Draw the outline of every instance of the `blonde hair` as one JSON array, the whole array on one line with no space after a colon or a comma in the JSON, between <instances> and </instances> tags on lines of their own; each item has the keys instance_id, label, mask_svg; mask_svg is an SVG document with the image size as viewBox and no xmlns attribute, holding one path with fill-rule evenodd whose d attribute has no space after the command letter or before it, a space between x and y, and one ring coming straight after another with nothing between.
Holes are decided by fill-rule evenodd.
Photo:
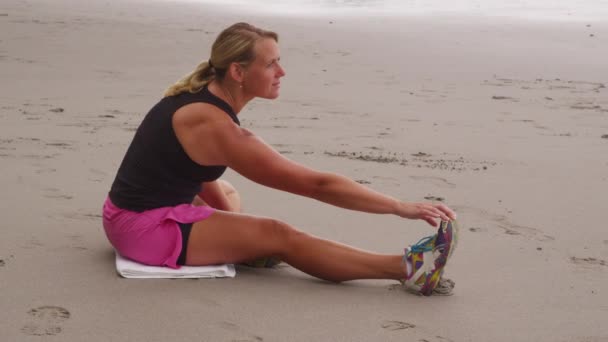
<instances>
[{"instance_id":1,"label":"blonde hair","mask_svg":"<svg viewBox=\"0 0 608 342\"><path fill-rule=\"evenodd\" d=\"M234 24L222 31L213 44L211 52L211 57L208 61L204 61L197 66L195 70L178 81L167 89L164 94L165 97L178 95L187 91L193 93L200 91L204 86L214 79L223 80L228 69L232 63L237 63L245 67L255 60L255 53L254 48L257 41L263 38L271 38L278 42L278 36L275 32L263 30L247 23L242 22Z\"/></svg>"}]
</instances>

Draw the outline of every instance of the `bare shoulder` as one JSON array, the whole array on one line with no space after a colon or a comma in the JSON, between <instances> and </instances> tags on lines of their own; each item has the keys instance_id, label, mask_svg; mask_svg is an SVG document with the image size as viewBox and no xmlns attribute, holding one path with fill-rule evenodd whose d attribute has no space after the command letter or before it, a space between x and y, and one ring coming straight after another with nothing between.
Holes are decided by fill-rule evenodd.
<instances>
[{"instance_id":1,"label":"bare shoulder","mask_svg":"<svg viewBox=\"0 0 608 342\"><path fill-rule=\"evenodd\" d=\"M224 112L216 106L207 103L199 102L195 102L184 106L178 109L173 116L172 120L174 129L179 130L186 129L190 129L198 125L218 123L226 120L231 121L230 117Z\"/></svg>"},{"instance_id":2,"label":"bare shoulder","mask_svg":"<svg viewBox=\"0 0 608 342\"><path fill-rule=\"evenodd\" d=\"M218 158L221 154L221 148L217 143L228 135L239 135L243 134L239 126L233 122L229 115L215 106L205 103L193 103L182 107L175 113L172 119L173 127L178 140L190 158L199 164L204 165L224 165L222 158Z\"/></svg>"},{"instance_id":3,"label":"bare shoulder","mask_svg":"<svg viewBox=\"0 0 608 342\"><path fill-rule=\"evenodd\" d=\"M192 160L202 165L222 165L227 166L249 179L263 185L286 191L303 195L309 195L311 184L318 182L321 173L302 165L287 158L279 153L251 131L234 123L228 115L214 106L203 104L197 104L193 106L186 106L175 114L173 121L174 128L179 141L186 152Z\"/></svg>"}]
</instances>

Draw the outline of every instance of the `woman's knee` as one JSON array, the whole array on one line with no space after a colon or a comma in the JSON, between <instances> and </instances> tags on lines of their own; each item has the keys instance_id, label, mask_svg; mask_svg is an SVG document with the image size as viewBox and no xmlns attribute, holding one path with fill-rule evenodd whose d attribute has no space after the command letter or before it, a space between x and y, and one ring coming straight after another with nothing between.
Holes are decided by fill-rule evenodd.
<instances>
[{"instance_id":1,"label":"woman's knee","mask_svg":"<svg viewBox=\"0 0 608 342\"><path fill-rule=\"evenodd\" d=\"M218 183L223 191L226 195L234 194L238 194L237 190L236 189L232 184L227 181L223 180L218 180Z\"/></svg>"},{"instance_id":2,"label":"woman's knee","mask_svg":"<svg viewBox=\"0 0 608 342\"><path fill-rule=\"evenodd\" d=\"M277 241L277 245L280 246L281 254L283 254L290 250L293 242L306 235L306 234L302 232L290 225L282 221L275 219L267 219L266 223L268 226L267 233L271 236L273 240Z\"/></svg>"},{"instance_id":3,"label":"woman's knee","mask_svg":"<svg viewBox=\"0 0 608 342\"><path fill-rule=\"evenodd\" d=\"M217 180L218 183L221 189L227 198L230 204L230 208L227 210L234 212L242 212L242 207L240 195L234 187L229 182L222 180Z\"/></svg>"}]
</instances>

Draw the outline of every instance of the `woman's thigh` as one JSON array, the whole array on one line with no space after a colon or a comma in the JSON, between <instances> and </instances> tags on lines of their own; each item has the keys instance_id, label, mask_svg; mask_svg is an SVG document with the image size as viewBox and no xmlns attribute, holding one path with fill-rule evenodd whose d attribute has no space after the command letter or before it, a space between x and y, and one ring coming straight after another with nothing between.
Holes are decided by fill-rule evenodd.
<instances>
[{"instance_id":1,"label":"woman's thigh","mask_svg":"<svg viewBox=\"0 0 608 342\"><path fill-rule=\"evenodd\" d=\"M273 219L218 210L205 220L194 223L188 242L186 260L186 265L207 265L229 263L238 263L262 257L283 255L289 240L302 233L284 223Z\"/></svg>"}]
</instances>

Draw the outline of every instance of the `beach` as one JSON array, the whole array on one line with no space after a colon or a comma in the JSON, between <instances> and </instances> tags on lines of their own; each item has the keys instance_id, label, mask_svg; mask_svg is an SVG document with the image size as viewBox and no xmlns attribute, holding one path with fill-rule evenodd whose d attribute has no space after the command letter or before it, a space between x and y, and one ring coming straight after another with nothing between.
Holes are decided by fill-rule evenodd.
<instances>
[{"instance_id":1,"label":"beach","mask_svg":"<svg viewBox=\"0 0 608 342\"><path fill-rule=\"evenodd\" d=\"M0 254L0 331L6 341L425 341L555 341L608 342L608 252L608 237L603 216L608 202L608 22L599 20L538 20L467 15L347 16L287 16L255 14L231 6L230 10L208 3L161 1L5 0L0 7L0 105L1 223ZM285 264L270 270L237 266L236 278L188 280L124 279L115 274L113 250L102 229L101 208L119 165L139 123L168 86L208 57L211 44L222 29L240 20L278 32L282 64L286 70L277 101L255 99L239 115L240 122L288 158L316 169L342 174L379 191L407 201L442 201L457 212L460 226L459 244L443 275L456 283L453 296L420 297L406 292L393 280L365 280L334 284L317 280ZM424 222L344 210L302 197L262 187L229 170L222 176L239 190L245 213L277 218L311 234L381 253L396 253L435 231Z\"/></svg>"}]
</instances>

